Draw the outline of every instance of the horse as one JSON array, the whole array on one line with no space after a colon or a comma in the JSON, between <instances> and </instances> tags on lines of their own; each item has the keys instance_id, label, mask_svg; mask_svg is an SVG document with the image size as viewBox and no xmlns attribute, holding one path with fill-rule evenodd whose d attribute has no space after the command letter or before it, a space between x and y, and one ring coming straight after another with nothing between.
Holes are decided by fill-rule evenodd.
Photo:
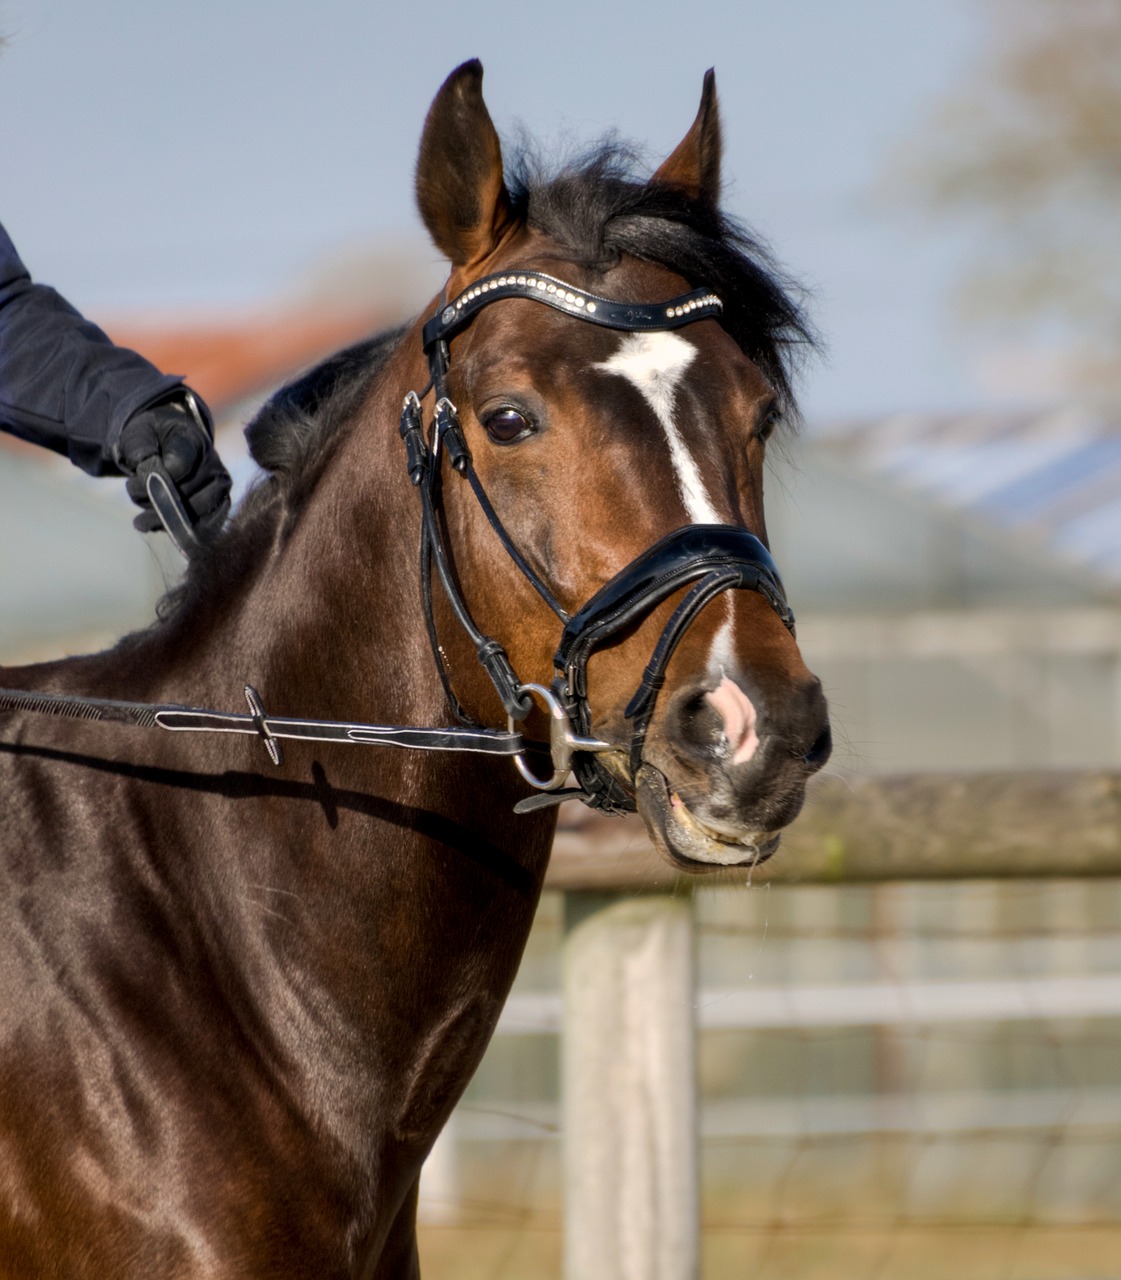
<instances>
[{"instance_id":1,"label":"horse","mask_svg":"<svg viewBox=\"0 0 1121 1280\"><path fill-rule=\"evenodd\" d=\"M415 176L419 213L450 267L445 289L422 318L339 353L277 394L246 430L262 476L218 538L199 549L154 623L103 653L2 670L0 851L0 1273L5 1277L417 1277L415 1210L421 1164L484 1051L520 961L549 857L557 798L574 793L607 810L639 809L661 853L689 870L752 864L770 855L830 748L826 700L800 655L779 578L766 547L761 474L768 435L795 412L791 375L812 334L796 294L761 244L719 209L721 131L711 71L690 131L649 177L611 143L546 174L529 161L505 164L475 60L451 73L425 120ZM249 715L202 712L238 700L249 677Z\"/></svg>"}]
</instances>

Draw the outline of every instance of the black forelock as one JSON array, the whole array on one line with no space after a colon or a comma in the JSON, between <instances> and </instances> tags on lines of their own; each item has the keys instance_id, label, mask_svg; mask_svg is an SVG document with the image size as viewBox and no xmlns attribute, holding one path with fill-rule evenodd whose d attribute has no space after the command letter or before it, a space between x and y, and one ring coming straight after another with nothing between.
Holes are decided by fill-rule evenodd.
<instances>
[{"instance_id":1,"label":"black forelock","mask_svg":"<svg viewBox=\"0 0 1121 1280\"><path fill-rule=\"evenodd\" d=\"M818 341L803 308L805 293L777 264L768 247L752 232L708 203L639 175L640 164L634 150L611 138L550 173L526 143L508 165L507 179L516 212L532 227L558 242L574 259L594 270L607 270L626 255L660 265L684 277L692 287L713 289L723 301L722 325L770 380L788 417L797 417L794 377L804 357L815 349Z\"/></svg>"}]
</instances>

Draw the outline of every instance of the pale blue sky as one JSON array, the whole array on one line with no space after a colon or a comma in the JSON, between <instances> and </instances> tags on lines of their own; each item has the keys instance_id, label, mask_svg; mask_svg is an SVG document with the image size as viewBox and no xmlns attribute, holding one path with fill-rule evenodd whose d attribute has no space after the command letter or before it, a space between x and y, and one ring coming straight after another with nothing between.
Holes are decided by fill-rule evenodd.
<instances>
[{"instance_id":1,"label":"pale blue sky","mask_svg":"<svg viewBox=\"0 0 1121 1280\"><path fill-rule=\"evenodd\" d=\"M444 75L467 56L483 58L487 100L501 131L523 122L536 137L588 139L611 127L645 145L655 161L675 145L695 113L703 71L715 64L725 124L728 205L772 242L782 262L817 291L813 314L829 341L828 362L810 372L802 395L811 420L895 410L973 407L995 400L976 375L976 336L956 333L946 293L962 261L962 239L912 219L877 211L867 192L885 160L976 55L980 34L975 0L651 0L647 3L569 0L562 4L489 3L254 0L0 0L0 28L9 38L0 58L0 214L31 269L95 317L148 308L266 305L338 248L421 233L410 196L412 169L423 113Z\"/></svg>"}]
</instances>

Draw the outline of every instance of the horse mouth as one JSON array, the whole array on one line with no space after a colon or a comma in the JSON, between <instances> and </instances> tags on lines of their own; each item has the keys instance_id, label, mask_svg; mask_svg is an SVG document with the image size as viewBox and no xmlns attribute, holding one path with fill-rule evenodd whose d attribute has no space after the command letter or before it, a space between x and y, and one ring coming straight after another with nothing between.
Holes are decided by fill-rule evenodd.
<instances>
[{"instance_id":1,"label":"horse mouth","mask_svg":"<svg viewBox=\"0 0 1121 1280\"><path fill-rule=\"evenodd\" d=\"M653 842L660 852L672 862L694 872L722 867L755 867L770 858L780 844L780 835L772 832L732 832L716 829L706 824L690 811L660 771L645 762L639 770L636 781L638 807Z\"/></svg>"}]
</instances>

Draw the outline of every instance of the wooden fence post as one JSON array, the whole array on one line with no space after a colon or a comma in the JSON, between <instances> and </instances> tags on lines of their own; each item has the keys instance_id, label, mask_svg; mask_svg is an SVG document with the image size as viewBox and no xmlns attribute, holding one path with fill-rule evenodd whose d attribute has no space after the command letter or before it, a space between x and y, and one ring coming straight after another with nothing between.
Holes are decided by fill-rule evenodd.
<instances>
[{"instance_id":1,"label":"wooden fence post","mask_svg":"<svg viewBox=\"0 0 1121 1280\"><path fill-rule=\"evenodd\" d=\"M695 941L692 897L644 896L571 892L566 894L563 970L562 1095L565 1207L565 1278L571 1280L693 1280L699 1275L698 1174L695 1027Z\"/></svg>"}]
</instances>

